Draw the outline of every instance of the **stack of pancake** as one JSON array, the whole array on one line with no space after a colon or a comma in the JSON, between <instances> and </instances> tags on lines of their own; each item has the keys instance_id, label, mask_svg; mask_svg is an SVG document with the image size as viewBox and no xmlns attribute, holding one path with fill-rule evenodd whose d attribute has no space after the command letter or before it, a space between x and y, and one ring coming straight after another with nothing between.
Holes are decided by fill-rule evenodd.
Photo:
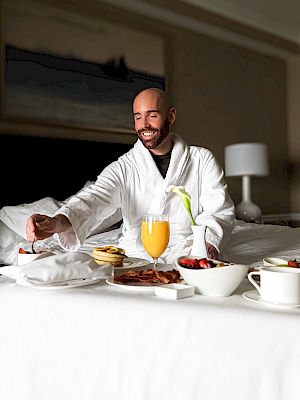
<instances>
[{"instance_id":1,"label":"stack of pancake","mask_svg":"<svg viewBox=\"0 0 300 400\"><path fill-rule=\"evenodd\" d=\"M101 247L94 247L92 255L95 261L98 265L105 265L110 264L115 267L119 267L123 265L123 260L128 257L125 255L125 251L124 249L109 245Z\"/></svg>"}]
</instances>

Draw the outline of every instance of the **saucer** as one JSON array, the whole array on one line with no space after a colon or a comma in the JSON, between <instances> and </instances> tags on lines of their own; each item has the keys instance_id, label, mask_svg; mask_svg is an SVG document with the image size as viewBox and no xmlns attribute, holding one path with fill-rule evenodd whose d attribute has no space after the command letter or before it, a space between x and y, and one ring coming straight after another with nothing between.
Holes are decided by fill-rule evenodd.
<instances>
[{"instance_id":1,"label":"saucer","mask_svg":"<svg viewBox=\"0 0 300 400\"><path fill-rule=\"evenodd\" d=\"M277 303L269 302L265 300L261 299L261 297L257 290L249 290L251 291L244 292L242 295L243 298L250 301L275 307L278 308L295 308L300 307L300 304L289 304Z\"/></svg>"},{"instance_id":2,"label":"saucer","mask_svg":"<svg viewBox=\"0 0 300 400\"><path fill-rule=\"evenodd\" d=\"M288 265L288 259L273 257L267 257L263 259L263 266L267 267L271 266L278 266L287 267Z\"/></svg>"}]
</instances>

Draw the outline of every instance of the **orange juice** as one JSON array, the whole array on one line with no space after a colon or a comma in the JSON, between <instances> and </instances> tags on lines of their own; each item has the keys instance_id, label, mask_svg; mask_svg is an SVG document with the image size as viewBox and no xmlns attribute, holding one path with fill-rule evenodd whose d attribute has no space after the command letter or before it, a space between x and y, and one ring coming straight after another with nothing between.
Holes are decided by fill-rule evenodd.
<instances>
[{"instance_id":1,"label":"orange juice","mask_svg":"<svg viewBox=\"0 0 300 400\"><path fill-rule=\"evenodd\" d=\"M169 222L167 221L154 221L152 222L142 221L141 234L142 242L145 249L150 256L155 259L160 257L165 250L168 244L170 235Z\"/></svg>"}]
</instances>

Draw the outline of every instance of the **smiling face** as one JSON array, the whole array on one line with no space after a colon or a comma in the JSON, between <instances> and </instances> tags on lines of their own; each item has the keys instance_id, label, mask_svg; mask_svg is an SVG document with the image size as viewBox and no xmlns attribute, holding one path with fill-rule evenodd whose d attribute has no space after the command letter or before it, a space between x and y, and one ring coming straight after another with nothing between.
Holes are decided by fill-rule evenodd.
<instances>
[{"instance_id":1,"label":"smiling face","mask_svg":"<svg viewBox=\"0 0 300 400\"><path fill-rule=\"evenodd\" d=\"M159 154L161 149L167 148L166 152L170 151L169 146L165 146L168 142L169 129L175 120L176 116L176 112L173 107L168 110L165 92L159 89L153 89L147 89L138 94L135 99L133 105L133 111L135 130L139 138L142 142L144 146L155 154Z\"/></svg>"}]
</instances>

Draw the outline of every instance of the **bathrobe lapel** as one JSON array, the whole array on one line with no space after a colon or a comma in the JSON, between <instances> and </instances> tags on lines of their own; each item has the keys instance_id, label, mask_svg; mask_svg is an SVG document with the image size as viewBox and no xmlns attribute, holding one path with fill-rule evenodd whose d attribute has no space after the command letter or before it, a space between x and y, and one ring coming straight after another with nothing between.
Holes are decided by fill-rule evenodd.
<instances>
[{"instance_id":1,"label":"bathrobe lapel","mask_svg":"<svg viewBox=\"0 0 300 400\"><path fill-rule=\"evenodd\" d=\"M164 212L167 197L166 190L169 185L175 185L179 186L186 166L190 159L189 147L177 134L172 134L174 143L172 151L171 158L167 173L165 178L162 177L149 151L145 148L139 139L134 146L132 153L133 157L133 162L136 166L138 170L148 184L149 190L152 194L153 198L147 213L156 213L160 214Z\"/></svg>"}]
</instances>

